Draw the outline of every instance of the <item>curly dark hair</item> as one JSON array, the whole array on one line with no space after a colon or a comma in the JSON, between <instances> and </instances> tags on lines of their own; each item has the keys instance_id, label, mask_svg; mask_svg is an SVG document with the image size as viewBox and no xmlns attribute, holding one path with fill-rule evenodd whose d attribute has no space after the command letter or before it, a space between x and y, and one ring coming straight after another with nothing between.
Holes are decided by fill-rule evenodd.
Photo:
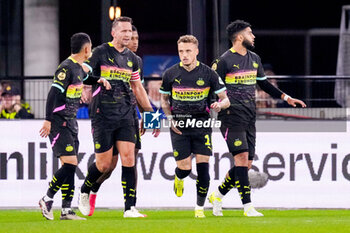
<instances>
[{"instance_id":1,"label":"curly dark hair","mask_svg":"<svg viewBox=\"0 0 350 233\"><path fill-rule=\"evenodd\" d=\"M234 41L237 35L237 33L243 30L248 27L251 27L251 24L242 20L236 20L232 22L226 27L226 31L229 38L232 42Z\"/></svg>"}]
</instances>

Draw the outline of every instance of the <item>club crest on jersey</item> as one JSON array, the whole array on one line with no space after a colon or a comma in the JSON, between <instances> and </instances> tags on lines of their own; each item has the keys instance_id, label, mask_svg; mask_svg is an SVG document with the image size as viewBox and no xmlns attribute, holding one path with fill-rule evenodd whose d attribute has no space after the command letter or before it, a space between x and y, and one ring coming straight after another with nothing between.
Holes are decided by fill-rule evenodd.
<instances>
[{"instance_id":1,"label":"club crest on jersey","mask_svg":"<svg viewBox=\"0 0 350 233\"><path fill-rule=\"evenodd\" d=\"M127 66L132 67L133 66L133 62L132 61L128 61L127 64Z\"/></svg>"},{"instance_id":2,"label":"club crest on jersey","mask_svg":"<svg viewBox=\"0 0 350 233\"><path fill-rule=\"evenodd\" d=\"M258 68L259 67L258 63L254 62L253 61L253 66L254 68Z\"/></svg>"},{"instance_id":3,"label":"club crest on jersey","mask_svg":"<svg viewBox=\"0 0 350 233\"><path fill-rule=\"evenodd\" d=\"M217 63L213 63L211 68L215 71L216 71L217 67Z\"/></svg>"},{"instance_id":4,"label":"club crest on jersey","mask_svg":"<svg viewBox=\"0 0 350 233\"><path fill-rule=\"evenodd\" d=\"M206 83L202 80L204 79L201 79L201 78L197 80L196 83L198 86L202 86Z\"/></svg>"}]
</instances>

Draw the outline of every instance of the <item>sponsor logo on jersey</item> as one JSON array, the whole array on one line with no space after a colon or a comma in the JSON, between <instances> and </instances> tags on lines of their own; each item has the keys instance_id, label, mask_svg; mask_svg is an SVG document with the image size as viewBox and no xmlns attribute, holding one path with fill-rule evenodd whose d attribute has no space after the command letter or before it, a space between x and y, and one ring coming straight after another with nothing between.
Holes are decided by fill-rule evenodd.
<instances>
[{"instance_id":1,"label":"sponsor logo on jersey","mask_svg":"<svg viewBox=\"0 0 350 233\"><path fill-rule=\"evenodd\" d=\"M232 73L228 73L225 78L225 83L228 84L238 84L251 85L256 84L256 79L257 71L255 70L249 70L251 71L247 71Z\"/></svg>"},{"instance_id":2,"label":"sponsor logo on jersey","mask_svg":"<svg viewBox=\"0 0 350 233\"><path fill-rule=\"evenodd\" d=\"M176 100L185 101L197 101L202 100L208 97L210 87L202 88L196 88L198 89L192 88L174 88L173 86L172 93L172 99Z\"/></svg>"}]
</instances>

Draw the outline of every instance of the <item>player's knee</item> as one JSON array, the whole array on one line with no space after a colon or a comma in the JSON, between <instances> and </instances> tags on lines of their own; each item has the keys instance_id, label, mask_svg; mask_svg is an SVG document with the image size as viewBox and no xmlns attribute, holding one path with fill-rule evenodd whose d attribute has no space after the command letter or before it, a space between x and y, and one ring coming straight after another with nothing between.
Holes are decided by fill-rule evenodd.
<instances>
[{"instance_id":1,"label":"player's knee","mask_svg":"<svg viewBox=\"0 0 350 233\"><path fill-rule=\"evenodd\" d=\"M235 161L235 166L243 166L248 167L248 153L246 152L245 152L235 155L234 159Z\"/></svg>"},{"instance_id":2,"label":"player's knee","mask_svg":"<svg viewBox=\"0 0 350 233\"><path fill-rule=\"evenodd\" d=\"M134 166L135 161L133 153L132 155L127 155L121 156L122 160L121 158L122 164L124 166L130 167Z\"/></svg>"},{"instance_id":3,"label":"player's knee","mask_svg":"<svg viewBox=\"0 0 350 233\"><path fill-rule=\"evenodd\" d=\"M111 166L109 162L103 161L99 161L101 162L96 162L96 166L100 172L105 173L109 171L110 170L110 166Z\"/></svg>"}]
</instances>

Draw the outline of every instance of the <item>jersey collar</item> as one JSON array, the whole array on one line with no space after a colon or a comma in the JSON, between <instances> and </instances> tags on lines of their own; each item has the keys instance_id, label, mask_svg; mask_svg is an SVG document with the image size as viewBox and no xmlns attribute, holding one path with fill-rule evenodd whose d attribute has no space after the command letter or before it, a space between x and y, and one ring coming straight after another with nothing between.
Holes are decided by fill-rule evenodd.
<instances>
[{"instance_id":1,"label":"jersey collar","mask_svg":"<svg viewBox=\"0 0 350 233\"><path fill-rule=\"evenodd\" d=\"M70 59L72 62L77 63L78 63L75 59L70 56L68 59Z\"/></svg>"},{"instance_id":2,"label":"jersey collar","mask_svg":"<svg viewBox=\"0 0 350 233\"><path fill-rule=\"evenodd\" d=\"M110 46L108 47L113 47L118 53L122 54L127 53L125 52L129 49L127 48L126 48L121 52L118 51L111 42L106 43Z\"/></svg>"},{"instance_id":3,"label":"jersey collar","mask_svg":"<svg viewBox=\"0 0 350 233\"><path fill-rule=\"evenodd\" d=\"M198 60L197 63L196 67L197 67L201 64L200 63ZM180 67L183 67L183 63L181 62L179 63Z\"/></svg>"},{"instance_id":4,"label":"jersey collar","mask_svg":"<svg viewBox=\"0 0 350 233\"><path fill-rule=\"evenodd\" d=\"M235 48L231 47L230 50L232 53L238 53L233 49Z\"/></svg>"}]
</instances>

